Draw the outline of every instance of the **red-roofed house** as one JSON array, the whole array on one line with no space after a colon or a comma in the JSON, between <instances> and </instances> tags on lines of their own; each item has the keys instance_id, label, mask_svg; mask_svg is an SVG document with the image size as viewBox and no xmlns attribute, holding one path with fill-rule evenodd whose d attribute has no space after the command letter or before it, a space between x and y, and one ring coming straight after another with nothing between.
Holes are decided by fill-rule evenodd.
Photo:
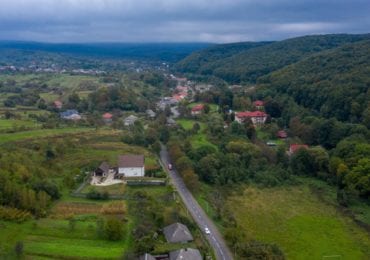
<instances>
[{"instance_id":1,"label":"red-roofed house","mask_svg":"<svg viewBox=\"0 0 370 260\"><path fill-rule=\"evenodd\" d=\"M304 144L291 144L289 149L289 153L292 154L293 154L300 149L307 149L309 148L308 145Z\"/></svg>"},{"instance_id":2,"label":"red-roofed house","mask_svg":"<svg viewBox=\"0 0 370 260\"><path fill-rule=\"evenodd\" d=\"M246 111L244 112L237 112L235 115L235 121L239 122L237 123L241 123L245 122L246 119L251 119L252 123L255 125L260 125L264 124L267 118L267 114L264 112L260 111L256 111L250 112L251 111Z\"/></svg>"},{"instance_id":3,"label":"red-roofed house","mask_svg":"<svg viewBox=\"0 0 370 260\"><path fill-rule=\"evenodd\" d=\"M181 93L173 95L172 98L172 99L177 101L178 102L179 102L184 99L187 95L187 93L181 92Z\"/></svg>"},{"instance_id":4,"label":"red-roofed house","mask_svg":"<svg viewBox=\"0 0 370 260\"><path fill-rule=\"evenodd\" d=\"M106 113L102 115L103 121L106 123L111 123L112 121L113 115L109 113Z\"/></svg>"},{"instance_id":5,"label":"red-roofed house","mask_svg":"<svg viewBox=\"0 0 370 260\"><path fill-rule=\"evenodd\" d=\"M264 108L264 102L260 100L257 100L253 102L253 104L258 110L259 108L259 110Z\"/></svg>"},{"instance_id":6,"label":"red-roofed house","mask_svg":"<svg viewBox=\"0 0 370 260\"><path fill-rule=\"evenodd\" d=\"M281 139L284 139L288 137L288 136L286 132L287 131L281 130L277 132L276 136Z\"/></svg>"},{"instance_id":7,"label":"red-roofed house","mask_svg":"<svg viewBox=\"0 0 370 260\"><path fill-rule=\"evenodd\" d=\"M61 109L63 105L61 101L57 100L53 102L54 107L58 109Z\"/></svg>"},{"instance_id":8,"label":"red-roofed house","mask_svg":"<svg viewBox=\"0 0 370 260\"><path fill-rule=\"evenodd\" d=\"M193 115L197 115L201 114L204 108L204 105L203 104L200 104L196 105L192 108L191 113Z\"/></svg>"}]
</instances>

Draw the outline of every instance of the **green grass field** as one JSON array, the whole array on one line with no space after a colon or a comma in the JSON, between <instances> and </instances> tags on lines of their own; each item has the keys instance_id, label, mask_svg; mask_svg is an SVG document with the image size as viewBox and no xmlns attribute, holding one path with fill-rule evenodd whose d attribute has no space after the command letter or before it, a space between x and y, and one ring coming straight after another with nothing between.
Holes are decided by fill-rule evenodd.
<instances>
[{"instance_id":1,"label":"green grass field","mask_svg":"<svg viewBox=\"0 0 370 260\"><path fill-rule=\"evenodd\" d=\"M228 199L227 205L233 212L238 224L243 230L247 237L266 242L275 243L282 249L288 259L322 259L326 256L331 256L336 255L341 257L337 259L365 259L369 256L370 248L370 238L366 231L361 229L350 219L341 215L335 208L321 201L314 195L310 191L307 185L302 185L288 188L284 187L265 189L259 189L252 187L247 187L242 195L236 195Z\"/></svg>"},{"instance_id":2,"label":"green grass field","mask_svg":"<svg viewBox=\"0 0 370 260\"><path fill-rule=\"evenodd\" d=\"M28 139L40 138L49 137L58 135L69 134L80 133L84 132L93 131L95 130L91 128L60 128L56 129L44 129L28 131L20 132L5 134L0 134L0 144L3 144L8 142L21 141Z\"/></svg>"},{"instance_id":3,"label":"green grass field","mask_svg":"<svg viewBox=\"0 0 370 260\"><path fill-rule=\"evenodd\" d=\"M28 120L15 120L11 119L11 120L4 119L0 119L0 131L14 129L22 127L29 128L39 128L40 126L41 125L36 123L36 122Z\"/></svg>"},{"instance_id":4,"label":"green grass field","mask_svg":"<svg viewBox=\"0 0 370 260\"><path fill-rule=\"evenodd\" d=\"M75 221L75 225L72 229L68 220L51 218L46 218L38 220L33 220L20 224L2 221L0 221L0 225L3 229L0 233L0 248L5 252L11 252L14 245L17 241L22 241L24 245L24 254L32 259L39 259L36 257L43 256L52 258L75 259L116 259L120 257L129 245L131 237L130 232L133 225L129 222L124 223L124 238L119 241L109 241L98 238L96 230L96 217L100 212L96 212L89 215L75 215L79 220ZM106 200L103 204L99 203L97 209L102 205L109 203ZM84 202L93 205L94 203L84 199Z\"/></svg>"},{"instance_id":5,"label":"green grass field","mask_svg":"<svg viewBox=\"0 0 370 260\"><path fill-rule=\"evenodd\" d=\"M175 121L180 125L186 130L191 130L193 127L194 123L198 123L200 125L200 129L197 134L191 136L190 141L193 147L196 148L197 148L204 145L209 145L214 147L217 148L216 146L211 143L207 140L207 136L204 132L206 128L206 124L205 123L194 120L186 119L179 119Z\"/></svg>"}]
</instances>

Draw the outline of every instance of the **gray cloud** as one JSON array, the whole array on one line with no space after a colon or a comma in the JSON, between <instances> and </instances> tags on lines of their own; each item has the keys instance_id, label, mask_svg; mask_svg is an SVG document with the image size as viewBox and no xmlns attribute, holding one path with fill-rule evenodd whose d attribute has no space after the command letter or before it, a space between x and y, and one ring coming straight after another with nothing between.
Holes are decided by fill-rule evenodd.
<instances>
[{"instance_id":1,"label":"gray cloud","mask_svg":"<svg viewBox=\"0 0 370 260\"><path fill-rule=\"evenodd\" d=\"M112 42L116 41L131 42L168 42L190 41L225 42L242 41L273 40L308 34L331 33L364 33L369 31L370 25L370 2L366 0L229 0L11 0L0 0L0 39L45 41L58 42Z\"/></svg>"}]
</instances>

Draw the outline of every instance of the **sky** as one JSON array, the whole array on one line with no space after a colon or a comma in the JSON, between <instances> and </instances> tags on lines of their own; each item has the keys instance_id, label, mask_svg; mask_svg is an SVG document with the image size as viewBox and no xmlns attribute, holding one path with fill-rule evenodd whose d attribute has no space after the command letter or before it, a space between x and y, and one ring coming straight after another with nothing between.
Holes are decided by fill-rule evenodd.
<instances>
[{"instance_id":1,"label":"sky","mask_svg":"<svg viewBox=\"0 0 370 260\"><path fill-rule=\"evenodd\" d=\"M370 33L370 0L0 0L0 40L38 41L43 42L211 42L220 43L246 41L279 40L303 35L337 33Z\"/></svg>"}]
</instances>

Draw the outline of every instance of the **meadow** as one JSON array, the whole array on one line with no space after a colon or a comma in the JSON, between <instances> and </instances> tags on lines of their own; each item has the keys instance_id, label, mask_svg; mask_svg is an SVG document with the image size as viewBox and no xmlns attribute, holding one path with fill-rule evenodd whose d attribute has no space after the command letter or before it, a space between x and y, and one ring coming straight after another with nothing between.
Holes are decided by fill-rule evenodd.
<instances>
[{"instance_id":1,"label":"meadow","mask_svg":"<svg viewBox=\"0 0 370 260\"><path fill-rule=\"evenodd\" d=\"M93 131L96 129L90 128L74 128L70 127L70 128L45 129L18 132L14 133L10 133L0 134L0 144L8 143L9 142L22 141L32 139L48 137L57 136L68 134L76 134L86 132Z\"/></svg>"},{"instance_id":2,"label":"meadow","mask_svg":"<svg viewBox=\"0 0 370 260\"><path fill-rule=\"evenodd\" d=\"M344 215L331 203L335 196L333 192L328 192L319 196L313 192L310 182L303 181L301 185L270 188L259 188L252 185L246 186L226 198L225 207L233 214L238 226L248 240L256 240L278 245L284 253L287 259L323 259L330 256L334 259L367 259L370 251L370 238L367 232L356 224L352 219ZM216 217L214 208L209 209L209 204L206 199L207 195L198 195L198 201L211 217ZM320 183L325 189L330 190L329 186L324 183ZM210 190L206 185L203 193ZM218 221L217 225L222 226L222 222Z\"/></svg>"},{"instance_id":3,"label":"meadow","mask_svg":"<svg viewBox=\"0 0 370 260\"><path fill-rule=\"evenodd\" d=\"M188 119L179 119L175 121L180 125L186 130L190 130L192 129L194 124L197 123L199 124L200 128L197 134L193 134L190 139L191 144L194 148L198 148L202 146L207 145L217 148L215 145L208 141L207 136L206 132L205 134L206 128L206 124L202 122L194 120Z\"/></svg>"}]
</instances>

